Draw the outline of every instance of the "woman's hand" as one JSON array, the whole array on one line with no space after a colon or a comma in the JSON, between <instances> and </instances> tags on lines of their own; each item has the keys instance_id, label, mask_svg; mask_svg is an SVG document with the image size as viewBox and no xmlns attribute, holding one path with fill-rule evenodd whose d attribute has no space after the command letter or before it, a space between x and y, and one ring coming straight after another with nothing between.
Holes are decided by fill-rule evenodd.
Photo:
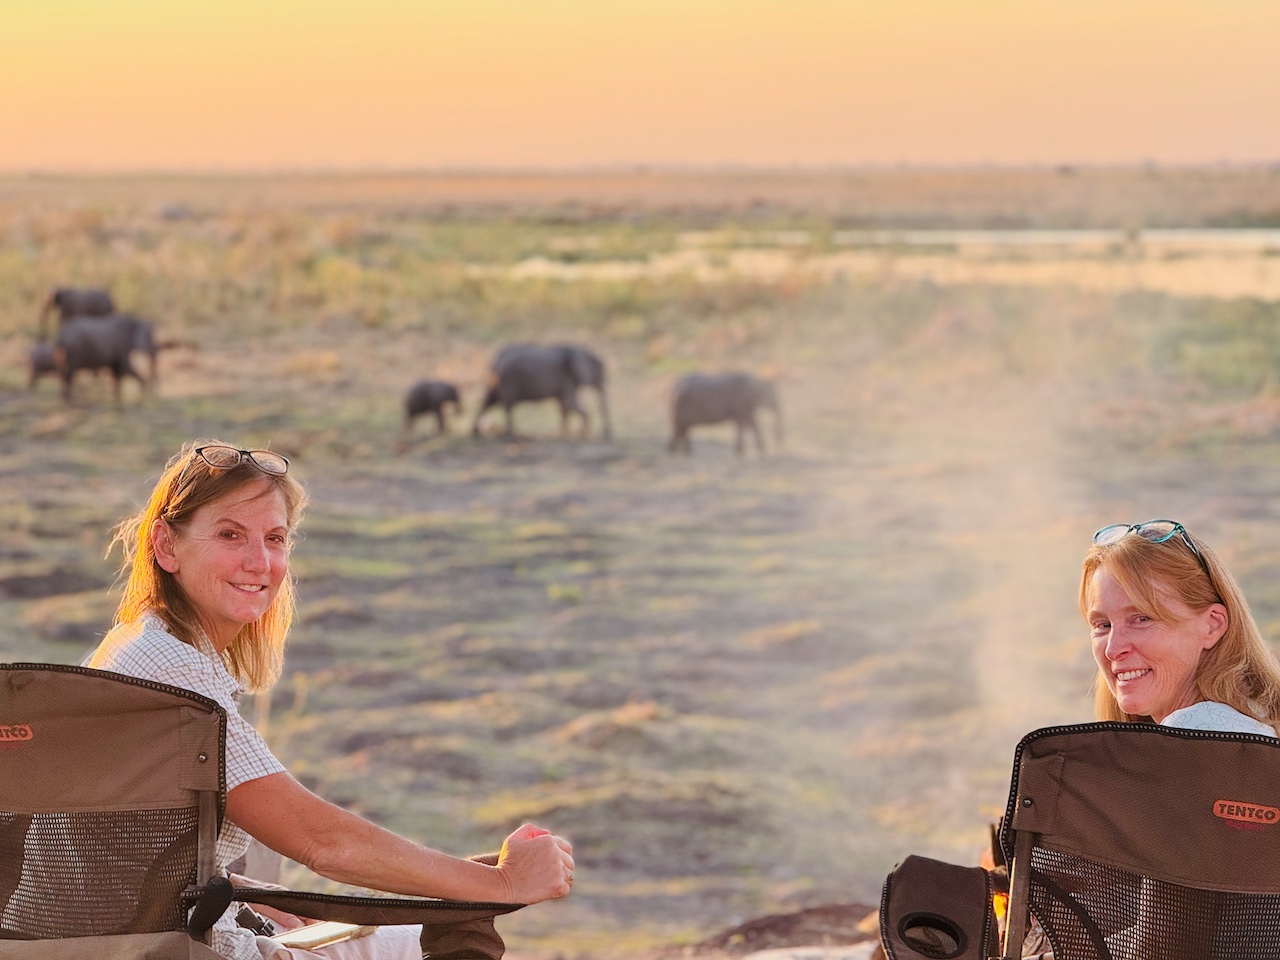
<instances>
[{"instance_id":1,"label":"woman's hand","mask_svg":"<svg viewBox=\"0 0 1280 960\"><path fill-rule=\"evenodd\" d=\"M228 792L226 817L268 847L326 877L349 885L369 887L387 893L470 901L488 901L526 904L566 896L572 883L573 861L570 843L528 823L509 835L495 865L454 857L413 842L319 798L285 771L243 782Z\"/></svg>"},{"instance_id":2,"label":"woman's hand","mask_svg":"<svg viewBox=\"0 0 1280 960\"><path fill-rule=\"evenodd\" d=\"M270 920L279 932L293 929L316 922L312 919L303 917L262 904L250 904L254 911ZM243 887L263 889L286 890L284 886L238 875L230 872L228 878L234 887Z\"/></svg>"},{"instance_id":3,"label":"woman's hand","mask_svg":"<svg viewBox=\"0 0 1280 960\"><path fill-rule=\"evenodd\" d=\"M508 890L509 902L531 904L544 900L562 898L569 893L573 883L574 863L571 844L565 839L531 824L524 824L507 837L498 856L497 868L502 874Z\"/></svg>"}]
</instances>

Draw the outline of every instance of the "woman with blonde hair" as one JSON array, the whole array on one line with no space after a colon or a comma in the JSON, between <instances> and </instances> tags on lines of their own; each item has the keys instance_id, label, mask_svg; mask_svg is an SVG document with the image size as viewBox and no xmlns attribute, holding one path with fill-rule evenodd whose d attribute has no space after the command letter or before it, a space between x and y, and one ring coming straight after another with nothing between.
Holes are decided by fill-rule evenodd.
<instances>
[{"instance_id":1,"label":"woman with blonde hair","mask_svg":"<svg viewBox=\"0 0 1280 960\"><path fill-rule=\"evenodd\" d=\"M495 862L459 859L415 843L321 799L293 778L236 708L242 691L266 690L279 677L295 602L288 562L308 496L283 455L206 440L189 444L170 460L142 511L117 526L114 541L124 544L125 590L112 628L87 665L189 689L217 701L227 711L225 823L215 857L221 870L244 854L251 838L333 880L392 893L482 902L531 903L567 895L575 868L569 842L527 823L508 836ZM417 927L383 927L367 937L320 949L325 958L421 958ZM256 960L289 952L237 925L235 903L213 927L213 949L231 960Z\"/></svg>"},{"instance_id":2,"label":"woman with blonde hair","mask_svg":"<svg viewBox=\"0 0 1280 960\"><path fill-rule=\"evenodd\" d=\"M1097 531L1084 562L1079 594L1080 609L1090 628L1094 655L1099 668L1096 686L1096 715L1098 720L1149 721L1172 726L1276 735L1280 716L1280 662L1259 631L1239 585L1216 553L1174 520L1153 520L1135 524L1110 524Z\"/></svg>"}]
</instances>

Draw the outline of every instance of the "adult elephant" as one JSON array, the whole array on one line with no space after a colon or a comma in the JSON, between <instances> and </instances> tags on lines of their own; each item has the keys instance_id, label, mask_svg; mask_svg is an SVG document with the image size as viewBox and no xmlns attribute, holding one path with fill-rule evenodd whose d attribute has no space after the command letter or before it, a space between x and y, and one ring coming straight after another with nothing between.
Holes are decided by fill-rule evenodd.
<instances>
[{"instance_id":1,"label":"adult elephant","mask_svg":"<svg viewBox=\"0 0 1280 960\"><path fill-rule=\"evenodd\" d=\"M696 373L680 378L672 391L672 436L668 446L671 451L681 450L691 454L689 431L693 426L733 421L736 427L735 450L738 456L744 456L744 433L749 431L754 437L758 452L763 455L765 448L756 419L757 409L770 409L774 416L776 445L781 446L783 437L782 414L774 381L739 372L717 374Z\"/></svg>"},{"instance_id":2,"label":"adult elephant","mask_svg":"<svg viewBox=\"0 0 1280 960\"><path fill-rule=\"evenodd\" d=\"M473 424L472 434L479 435L481 419L490 408L501 404L506 414L506 435L514 434L513 407L519 403L555 399L560 406L562 435L568 433L569 413L576 413L582 420L581 435L586 437L589 427L589 416L577 399L578 387L591 386L598 394L603 438L612 439L606 391L606 369L603 360L587 348L573 344L546 345L519 343L503 347L491 361L487 390Z\"/></svg>"},{"instance_id":3,"label":"adult elephant","mask_svg":"<svg viewBox=\"0 0 1280 960\"><path fill-rule=\"evenodd\" d=\"M81 370L108 370L113 376L115 401L121 403L121 382L127 376L136 378L144 391L154 385L157 375L156 358L158 350L152 323L130 315L114 314L106 317L71 317L62 324L53 351L55 369L62 382L62 391L65 401L71 399L73 377ZM145 352L150 358L150 377L145 379L134 367L130 356L135 352Z\"/></svg>"},{"instance_id":4,"label":"adult elephant","mask_svg":"<svg viewBox=\"0 0 1280 960\"><path fill-rule=\"evenodd\" d=\"M39 339L44 340L47 318L51 312L58 312L60 324L74 317L104 317L115 313L115 306L111 296L107 291L98 289L59 287L51 291L41 309L39 324Z\"/></svg>"}]
</instances>

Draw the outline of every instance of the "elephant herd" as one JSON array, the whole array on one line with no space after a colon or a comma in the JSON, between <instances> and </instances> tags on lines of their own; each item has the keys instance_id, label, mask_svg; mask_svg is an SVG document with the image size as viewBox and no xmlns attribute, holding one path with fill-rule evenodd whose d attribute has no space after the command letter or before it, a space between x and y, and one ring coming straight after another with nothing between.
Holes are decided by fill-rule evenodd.
<instances>
[{"instance_id":1,"label":"elephant herd","mask_svg":"<svg viewBox=\"0 0 1280 960\"><path fill-rule=\"evenodd\" d=\"M145 390L154 384L158 375L157 355L162 345L157 342L153 323L129 314L118 313L110 294L105 291L88 289L57 288L50 293L41 310L37 342L29 352L30 386L34 387L41 376L51 373L61 379L63 399L70 400L74 376L82 370L111 372L116 402L120 402L121 385L124 378L133 377ZM149 369L145 378L134 368L131 357L137 351L149 357ZM47 317L55 311L58 316L57 336L46 338Z\"/></svg>"},{"instance_id":2,"label":"elephant herd","mask_svg":"<svg viewBox=\"0 0 1280 960\"><path fill-rule=\"evenodd\" d=\"M605 381L605 362L591 350L576 344L545 345L519 342L501 348L490 363L484 396L472 424L472 434L480 436L482 420L490 409L501 405L505 415L505 434L514 435L513 407L521 403L555 399L559 407L562 433L568 433L570 414L579 415L582 435L588 434L590 416L577 400L579 387L593 387L598 397L603 439L612 438ZM735 452L741 457L745 452L744 436L750 432L761 455L766 449L755 416L760 408L773 411L778 445L782 440L781 411L774 382L744 373L693 373L678 380L671 396L672 434L668 450L691 452L689 432L693 426L730 422L736 425ZM461 410L460 394L455 384L437 380L423 380L413 385L406 396L404 427L407 436L416 417L434 413L439 433L447 430L446 406Z\"/></svg>"},{"instance_id":3,"label":"elephant herd","mask_svg":"<svg viewBox=\"0 0 1280 960\"><path fill-rule=\"evenodd\" d=\"M122 380L132 376L146 389L156 382L158 344L152 323L118 311L107 291L59 287L51 292L41 309L39 342L30 350L31 387L43 374L54 374L61 380L63 397L70 400L74 375L81 370L110 371L118 404ZM579 387L592 387L597 394L602 438L612 439L606 387L606 364L596 353L578 344L514 343L501 348L490 362L483 399L472 423L472 434L480 435L482 419L494 406L504 409L506 435L514 435L513 409L521 403L554 400L559 405L562 433L568 432L571 413L581 418L581 436L588 433L590 416L578 400ZM756 420L757 410L766 409L773 413L777 444L782 442L781 410L773 381L748 374L734 373L692 373L676 382L671 395L671 451L691 452L690 429L695 426L731 422L736 426L735 453L745 454L745 437L750 432L761 455L766 449ZM437 380L415 382L404 399L404 433L407 439L416 416L434 414L439 432L447 431L446 408L462 409L457 385ZM133 366L131 355L141 351L151 359L145 379ZM45 340L46 319L52 311L59 315L57 337Z\"/></svg>"}]
</instances>

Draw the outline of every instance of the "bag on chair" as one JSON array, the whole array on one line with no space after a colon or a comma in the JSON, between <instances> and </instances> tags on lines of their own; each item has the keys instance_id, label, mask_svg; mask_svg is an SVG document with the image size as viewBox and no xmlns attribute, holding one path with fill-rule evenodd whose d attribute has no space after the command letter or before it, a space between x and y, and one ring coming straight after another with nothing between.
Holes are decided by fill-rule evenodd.
<instances>
[{"instance_id":1,"label":"bag on chair","mask_svg":"<svg viewBox=\"0 0 1280 960\"><path fill-rule=\"evenodd\" d=\"M999 932L993 904L993 883L991 875L983 867L965 867L913 855L908 857L887 876L883 889L880 912L880 930L882 945L889 960L983 960L999 954Z\"/></svg>"}]
</instances>

